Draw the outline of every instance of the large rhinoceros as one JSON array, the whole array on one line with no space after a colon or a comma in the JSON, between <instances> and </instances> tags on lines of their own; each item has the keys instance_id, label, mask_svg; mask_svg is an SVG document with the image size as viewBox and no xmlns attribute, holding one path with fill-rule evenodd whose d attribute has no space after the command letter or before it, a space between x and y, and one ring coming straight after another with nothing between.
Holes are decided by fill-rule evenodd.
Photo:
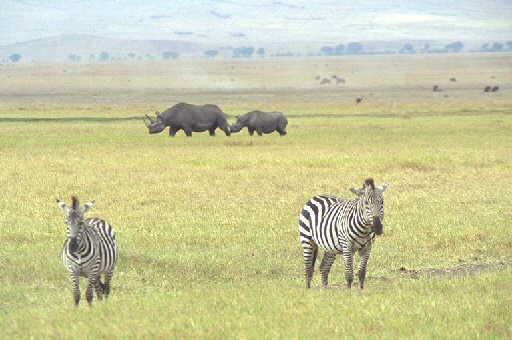
<instances>
[{"instance_id":1,"label":"large rhinoceros","mask_svg":"<svg viewBox=\"0 0 512 340\"><path fill-rule=\"evenodd\" d=\"M267 134L277 131L282 136L287 135L286 128L288 121L282 112L272 112L252 111L238 117L236 123L231 126L231 132L235 133L238 132L245 127L247 127L250 135L252 136L255 130L260 136L264 133Z\"/></svg>"},{"instance_id":2,"label":"large rhinoceros","mask_svg":"<svg viewBox=\"0 0 512 340\"><path fill-rule=\"evenodd\" d=\"M210 135L214 137L216 128L223 130L227 136L230 136L230 128L227 122L226 115L215 105L208 104L204 105L195 105L184 103L179 103L161 113L156 112L156 118L151 118L148 114L144 120L150 134L159 133L169 126L169 135L174 136L182 128L187 136L192 136L192 132L202 132L208 130Z\"/></svg>"}]
</instances>

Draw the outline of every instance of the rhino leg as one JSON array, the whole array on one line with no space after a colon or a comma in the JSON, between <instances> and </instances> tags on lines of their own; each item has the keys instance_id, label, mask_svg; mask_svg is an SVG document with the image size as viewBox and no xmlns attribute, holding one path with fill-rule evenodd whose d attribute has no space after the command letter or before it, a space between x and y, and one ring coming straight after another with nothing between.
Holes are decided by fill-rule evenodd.
<instances>
[{"instance_id":1,"label":"rhino leg","mask_svg":"<svg viewBox=\"0 0 512 340\"><path fill-rule=\"evenodd\" d=\"M255 129L250 127L248 127L248 129L250 136L253 136Z\"/></svg>"},{"instance_id":2,"label":"rhino leg","mask_svg":"<svg viewBox=\"0 0 512 340\"><path fill-rule=\"evenodd\" d=\"M263 135L262 131L258 129L259 130L256 130L258 135L261 136Z\"/></svg>"},{"instance_id":3,"label":"rhino leg","mask_svg":"<svg viewBox=\"0 0 512 340\"><path fill-rule=\"evenodd\" d=\"M169 130L169 136L174 137L179 129L177 128L170 127Z\"/></svg>"},{"instance_id":4,"label":"rhino leg","mask_svg":"<svg viewBox=\"0 0 512 340\"><path fill-rule=\"evenodd\" d=\"M192 137L192 129L190 127L186 126L184 126L183 129L184 132L185 130L185 134L188 136L186 137Z\"/></svg>"},{"instance_id":5,"label":"rhino leg","mask_svg":"<svg viewBox=\"0 0 512 340\"><path fill-rule=\"evenodd\" d=\"M211 136L215 136L215 129L217 128L211 128L213 129L209 129L209 135Z\"/></svg>"}]
</instances>

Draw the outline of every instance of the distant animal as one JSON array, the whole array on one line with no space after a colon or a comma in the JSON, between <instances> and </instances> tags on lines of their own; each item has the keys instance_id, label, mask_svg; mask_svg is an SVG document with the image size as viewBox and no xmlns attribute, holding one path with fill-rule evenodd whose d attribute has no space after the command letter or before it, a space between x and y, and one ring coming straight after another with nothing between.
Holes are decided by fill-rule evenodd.
<instances>
[{"instance_id":1,"label":"distant animal","mask_svg":"<svg viewBox=\"0 0 512 340\"><path fill-rule=\"evenodd\" d=\"M93 289L95 290L98 300L102 300L103 295L107 298L110 293L110 286L118 258L118 247L115 233L111 225L103 219L95 218L91 218L85 219L84 215L93 207L95 201L87 202L81 207L77 198L73 195L71 208L63 202L57 199L58 206L64 213L68 227L68 237L64 243L62 254L62 260L69 273L72 284L74 300L75 305L79 306L80 296L79 277L82 276L88 279L88 285L86 291L86 298L89 305L91 305L93 300ZM101 282L100 275L104 275L104 283Z\"/></svg>"},{"instance_id":2,"label":"distant animal","mask_svg":"<svg viewBox=\"0 0 512 340\"><path fill-rule=\"evenodd\" d=\"M287 119L282 112L272 112L252 111L238 117L236 123L231 126L231 132L235 133L240 131L246 126L251 136L256 132L259 136L277 131L282 136L287 134L286 128L288 123Z\"/></svg>"},{"instance_id":3,"label":"distant animal","mask_svg":"<svg viewBox=\"0 0 512 340\"><path fill-rule=\"evenodd\" d=\"M359 286L363 290L366 274L366 270L375 236L383 234L384 208L384 199L383 194L388 188L387 183L377 188L372 178L367 178L361 189L349 189L358 197L352 200L326 195L313 196L303 207L299 217L299 226L300 242L303 249L303 255L305 268L306 288L310 288L317 256L319 248L325 251L320 267L322 286L327 287L329 273L337 254L342 254L345 260L345 276L347 287L351 288L353 281L353 267L354 255L357 250L361 258L359 269Z\"/></svg>"},{"instance_id":4,"label":"distant animal","mask_svg":"<svg viewBox=\"0 0 512 340\"><path fill-rule=\"evenodd\" d=\"M456 82L457 81L456 78L452 77L453 78L450 78L451 83L452 82Z\"/></svg>"},{"instance_id":5,"label":"distant animal","mask_svg":"<svg viewBox=\"0 0 512 340\"><path fill-rule=\"evenodd\" d=\"M499 90L499 86L494 86L493 88L492 86L491 92L497 92Z\"/></svg>"},{"instance_id":6,"label":"distant animal","mask_svg":"<svg viewBox=\"0 0 512 340\"><path fill-rule=\"evenodd\" d=\"M344 84L346 83L344 82L346 82L344 78L337 78L336 80L336 84L341 84L339 83Z\"/></svg>"},{"instance_id":7,"label":"distant animal","mask_svg":"<svg viewBox=\"0 0 512 340\"><path fill-rule=\"evenodd\" d=\"M362 102L364 98L365 97L359 97L357 98L356 99L356 104L358 104Z\"/></svg>"},{"instance_id":8,"label":"distant animal","mask_svg":"<svg viewBox=\"0 0 512 340\"><path fill-rule=\"evenodd\" d=\"M492 88L490 87L492 86L487 86L484 88L484 92L490 92Z\"/></svg>"},{"instance_id":9,"label":"distant animal","mask_svg":"<svg viewBox=\"0 0 512 340\"><path fill-rule=\"evenodd\" d=\"M184 103L179 103L161 113L156 112L156 118L152 119L147 113L144 122L148 129L150 134L159 133L169 126L169 135L174 137L179 130L183 129L187 137L192 136L192 132L202 132L208 130L211 137L215 135L215 131L218 127L228 136L230 136L230 128L227 122L226 115L218 106L209 104L203 105L195 105Z\"/></svg>"},{"instance_id":10,"label":"distant animal","mask_svg":"<svg viewBox=\"0 0 512 340\"><path fill-rule=\"evenodd\" d=\"M433 92L441 92L442 90L438 85L434 85L433 88Z\"/></svg>"},{"instance_id":11,"label":"distant animal","mask_svg":"<svg viewBox=\"0 0 512 340\"><path fill-rule=\"evenodd\" d=\"M320 83L322 85L326 84L330 84L331 83L330 79L326 78L323 78Z\"/></svg>"}]
</instances>

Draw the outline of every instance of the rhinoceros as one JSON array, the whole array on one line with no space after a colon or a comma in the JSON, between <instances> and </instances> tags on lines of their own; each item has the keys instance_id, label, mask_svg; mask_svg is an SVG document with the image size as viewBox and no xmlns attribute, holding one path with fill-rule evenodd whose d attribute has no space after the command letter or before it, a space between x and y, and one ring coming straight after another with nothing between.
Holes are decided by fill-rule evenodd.
<instances>
[{"instance_id":1,"label":"rhinoceros","mask_svg":"<svg viewBox=\"0 0 512 340\"><path fill-rule=\"evenodd\" d=\"M250 135L252 136L255 130L260 136L264 133L267 134L277 131L282 136L287 135L286 128L288 121L282 112L272 112L252 111L238 117L236 123L231 126L231 132L235 133L238 132L245 127L247 127Z\"/></svg>"},{"instance_id":2,"label":"rhinoceros","mask_svg":"<svg viewBox=\"0 0 512 340\"><path fill-rule=\"evenodd\" d=\"M227 122L226 115L215 105L208 104L204 105L195 105L184 103L179 103L161 113L156 112L156 118L151 118L147 113L144 122L148 129L150 134L161 133L168 125L169 129L169 135L174 137L179 130L182 128L187 136L192 136L192 132L202 132L208 130L210 135L214 137L216 128L220 128L228 136L230 136L230 128Z\"/></svg>"}]
</instances>

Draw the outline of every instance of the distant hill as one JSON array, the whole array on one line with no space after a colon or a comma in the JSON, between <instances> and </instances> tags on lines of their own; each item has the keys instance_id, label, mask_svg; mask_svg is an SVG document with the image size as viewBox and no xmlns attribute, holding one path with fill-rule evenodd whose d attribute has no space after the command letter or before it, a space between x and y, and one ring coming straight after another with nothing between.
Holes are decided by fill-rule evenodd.
<instances>
[{"instance_id":1,"label":"distant hill","mask_svg":"<svg viewBox=\"0 0 512 340\"><path fill-rule=\"evenodd\" d=\"M0 60L16 53L22 55L22 61L53 62L70 61L70 55L74 55L83 61L98 60L103 52L103 58L109 59L147 59L154 57L160 60L166 51L169 58L176 54L183 56L199 55L203 53L203 46L197 43L175 40L131 40L106 38L90 35L72 34L74 35L63 35L8 45L0 46Z\"/></svg>"}]
</instances>

